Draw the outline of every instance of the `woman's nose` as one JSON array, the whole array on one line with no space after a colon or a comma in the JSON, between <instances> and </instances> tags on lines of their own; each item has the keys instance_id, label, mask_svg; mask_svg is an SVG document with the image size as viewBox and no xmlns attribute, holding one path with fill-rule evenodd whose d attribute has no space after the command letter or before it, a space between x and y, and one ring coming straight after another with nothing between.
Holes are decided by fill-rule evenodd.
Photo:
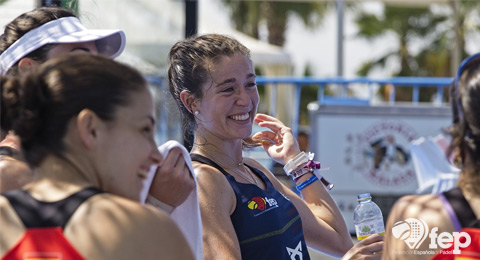
<instances>
[{"instance_id":1,"label":"woman's nose","mask_svg":"<svg viewBox=\"0 0 480 260\"><path fill-rule=\"evenodd\" d=\"M238 95L237 101L237 105L242 106L249 106L251 102L251 98L247 91L243 88L240 88Z\"/></svg>"}]
</instances>

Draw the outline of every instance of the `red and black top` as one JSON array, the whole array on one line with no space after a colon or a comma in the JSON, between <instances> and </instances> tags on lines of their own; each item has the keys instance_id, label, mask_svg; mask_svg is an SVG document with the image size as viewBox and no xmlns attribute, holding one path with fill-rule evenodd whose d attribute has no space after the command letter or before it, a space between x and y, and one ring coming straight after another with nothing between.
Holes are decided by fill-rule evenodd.
<instances>
[{"instance_id":1,"label":"red and black top","mask_svg":"<svg viewBox=\"0 0 480 260\"><path fill-rule=\"evenodd\" d=\"M52 260L63 259L82 260L84 259L63 235L63 231L66 225L73 214L82 203L91 197L103 192L95 187L91 187L80 191L62 200L55 202L45 202L34 199L30 194L23 190L14 190L1 194L6 197L21 220L26 228L26 232L16 244L2 258L2 260L25 259L47 259Z\"/></svg>"}]
</instances>

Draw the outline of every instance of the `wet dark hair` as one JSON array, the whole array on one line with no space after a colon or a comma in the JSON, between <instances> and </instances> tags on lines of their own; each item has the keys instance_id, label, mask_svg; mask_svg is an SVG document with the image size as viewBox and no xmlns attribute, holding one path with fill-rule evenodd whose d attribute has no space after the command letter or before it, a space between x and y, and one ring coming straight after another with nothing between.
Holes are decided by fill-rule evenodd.
<instances>
[{"instance_id":1,"label":"wet dark hair","mask_svg":"<svg viewBox=\"0 0 480 260\"><path fill-rule=\"evenodd\" d=\"M169 89L172 95L181 111L184 130L184 137L189 143L193 143L193 133L196 126L194 117L190 108L186 108L183 104L180 98L180 93L184 90L189 91L196 99L202 99L202 85L207 81L210 76L210 71L209 69L212 64L216 64L221 57L228 56L230 57L236 54L240 54L250 59L250 50L234 38L218 34L205 34L207 35L194 36L178 42L172 47L169 53L169 60L170 64L168 70Z\"/></svg>"},{"instance_id":2,"label":"wet dark hair","mask_svg":"<svg viewBox=\"0 0 480 260\"><path fill-rule=\"evenodd\" d=\"M57 58L51 59L43 64L38 68L16 77L7 76L1 80L1 129L12 129L20 137L22 149L26 160L33 166L38 166L47 154L61 155L64 149L62 140L66 133L69 121L85 109L89 109L99 116L102 120L111 121L115 119L115 110L121 106L127 106L130 102L130 94L147 88L146 82L142 75L136 70L105 57L91 54L70 54Z\"/></svg>"},{"instance_id":3,"label":"wet dark hair","mask_svg":"<svg viewBox=\"0 0 480 260\"><path fill-rule=\"evenodd\" d=\"M75 14L68 10L60 7L41 7L22 14L6 25L4 32L0 37L0 54L1 54L20 38L28 32L42 25L54 20L65 17L76 17ZM48 51L57 44L48 44L41 47L25 56L41 63L45 61L47 58ZM11 75L14 75L18 73L18 62L13 66L11 67L7 73Z\"/></svg>"},{"instance_id":4,"label":"wet dark hair","mask_svg":"<svg viewBox=\"0 0 480 260\"><path fill-rule=\"evenodd\" d=\"M456 80L451 87L452 108L453 114L453 124L449 130L452 137L452 141L449 149L449 153L453 152L457 153L458 161L466 178L461 179L458 185L463 185L461 181L473 183L472 187L480 194L480 56L469 61L461 67Z\"/></svg>"}]
</instances>

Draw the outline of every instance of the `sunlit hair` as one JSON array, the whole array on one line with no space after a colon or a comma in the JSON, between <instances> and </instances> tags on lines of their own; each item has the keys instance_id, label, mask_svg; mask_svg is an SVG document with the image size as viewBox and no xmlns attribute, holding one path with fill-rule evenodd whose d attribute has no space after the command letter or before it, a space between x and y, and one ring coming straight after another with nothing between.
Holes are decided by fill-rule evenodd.
<instances>
[{"instance_id":1,"label":"sunlit hair","mask_svg":"<svg viewBox=\"0 0 480 260\"><path fill-rule=\"evenodd\" d=\"M182 113L182 120L184 128L184 137L189 143L193 143L193 133L196 127L195 119L190 108L185 107L180 98L180 94L183 90L187 90L197 99L202 99L202 85L210 78L210 66L217 64L219 59L225 56L231 57L236 54L240 54L246 57L250 60L250 50L234 38L218 34L207 34L205 35L195 36L178 42L172 47L169 53L169 58L170 64L168 70L169 89L171 93ZM244 140L244 147L254 147L260 144L249 138Z\"/></svg>"},{"instance_id":2,"label":"sunlit hair","mask_svg":"<svg viewBox=\"0 0 480 260\"><path fill-rule=\"evenodd\" d=\"M466 178L462 178L461 181L473 183L472 187L480 194L480 99L480 52L466 59L459 68L455 81L451 87L451 96L453 116L453 124L450 129L450 133L452 137L452 142L449 151L457 153L458 162ZM459 185L463 185L461 182Z\"/></svg>"},{"instance_id":3,"label":"sunlit hair","mask_svg":"<svg viewBox=\"0 0 480 260\"><path fill-rule=\"evenodd\" d=\"M44 63L38 68L16 77L7 76L1 80L1 129L13 129L20 138L23 152L27 161L33 166L38 166L47 154L61 155L64 150L63 139L67 131L68 122L84 109L92 110L101 120L114 122L117 108L130 104L132 94L148 88L146 82L142 75L136 70L105 57L91 54L69 54L58 58L51 59Z\"/></svg>"},{"instance_id":4,"label":"sunlit hair","mask_svg":"<svg viewBox=\"0 0 480 260\"><path fill-rule=\"evenodd\" d=\"M4 33L0 37L0 54L4 52L9 47L28 32L42 25L54 20L65 17L76 17L75 14L68 10L58 7L42 7L20 15L8 24L5 27ZM53 48L56 44L47 44L25 56L26 58L30 58L40 63L46 61L49 50ZM10 75L14 75L18 73L18 62L6 72Z\"/></svg>"}]
</instances>

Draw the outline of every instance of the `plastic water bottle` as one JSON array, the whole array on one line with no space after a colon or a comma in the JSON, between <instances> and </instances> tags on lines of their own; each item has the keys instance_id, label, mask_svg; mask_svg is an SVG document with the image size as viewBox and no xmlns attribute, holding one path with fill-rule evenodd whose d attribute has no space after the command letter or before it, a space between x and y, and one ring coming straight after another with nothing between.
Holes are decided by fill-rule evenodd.
<instances>
[{"instance_id":1,"label":"plastic water bottle","mask_svg":"<svg viewBox=\"0 0 480 260\"><path fill-rule=\"evenodd\" d=\"M372 200L370 193L365 193L357 196L358 205L356 207L354 211L354 222L357 238L358 240L362 240L369 236L369 235L376 234L384 235L385 230L382 213L380 209Z\"/></svg>"}]
</instances>

